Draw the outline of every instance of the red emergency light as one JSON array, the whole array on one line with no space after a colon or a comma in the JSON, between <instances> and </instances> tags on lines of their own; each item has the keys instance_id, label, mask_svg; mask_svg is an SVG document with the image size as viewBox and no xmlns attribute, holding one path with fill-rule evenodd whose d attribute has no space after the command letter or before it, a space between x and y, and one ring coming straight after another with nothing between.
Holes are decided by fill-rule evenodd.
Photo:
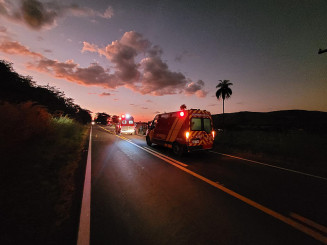
<instances>
[{"instance_id":1,"label":"red emergency light","mask_svg":"<svg viewBox=\"0 0 327 245\"><path fill-rule=\"evenodd\" d=\"M179 113L180 117L183 117L185 115L184 111L182 111Z\"/></svg>"},{"instance_id":2,"label":"red emergency light","mask_svg":"<svg viewBox=\"0 0 327 245\"><path fill-rule=\"evenodd\" d=\"M124 113L121 117L123 120L125 117Z\"/></svg>"}]
</instances>

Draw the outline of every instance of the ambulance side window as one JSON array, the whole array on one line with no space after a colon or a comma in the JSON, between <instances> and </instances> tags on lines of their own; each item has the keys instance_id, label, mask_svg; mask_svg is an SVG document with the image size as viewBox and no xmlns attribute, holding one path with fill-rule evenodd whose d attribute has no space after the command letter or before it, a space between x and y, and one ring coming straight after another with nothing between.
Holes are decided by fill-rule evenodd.
<instances>
[{"instance_id":1,"label":"ambulance side window","mask_svg":"<svg viewBox=\"0 0 327 245\"><path fill-rule=\"evenodd\" d=\"M201 118L192 118L191 121L191 130L194 131L201 131L202 128L201 123Z\"/></svg>"}]
</instances>

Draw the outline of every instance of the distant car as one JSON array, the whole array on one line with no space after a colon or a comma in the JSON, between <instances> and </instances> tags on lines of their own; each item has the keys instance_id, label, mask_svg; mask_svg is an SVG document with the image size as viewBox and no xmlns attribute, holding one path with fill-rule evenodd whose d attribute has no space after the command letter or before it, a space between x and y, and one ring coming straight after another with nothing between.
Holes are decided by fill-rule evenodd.
<instances>
[{"instance_id":1,"label":"distant car","mask_svg":"<svg viewBox=\"0 0 327 245\"><path fill-rule=\"evenodd\" d=\"M146 133L147 127L148 129L148 123L144 122L137 122L134 131L135 136L136 135L145 135Z\"/></svg>"}]
</instances>

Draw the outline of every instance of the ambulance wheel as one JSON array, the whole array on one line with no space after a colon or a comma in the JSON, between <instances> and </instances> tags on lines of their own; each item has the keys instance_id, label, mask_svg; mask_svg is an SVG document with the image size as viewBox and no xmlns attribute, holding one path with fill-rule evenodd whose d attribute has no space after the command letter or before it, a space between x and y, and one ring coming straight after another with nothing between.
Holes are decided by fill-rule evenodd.
<instances>
[{"instance_id":1,"label":"ambulance wheel","mask_svg":"<svg viewBox=\"0 0 327 245\"><path fill-rule=\"evenodd\" d=\"M150 139L149 136L146 136L146 142L149 147L150 145L151 147L152 143Z\"/></svg>"},{"instance_id":2,"label":"ambulance wheel","mask_svg":"<svg viewBox=\"0 0 327 245\"><path fill-rule=\"evenodd\" d=\"M180 156L184 155L183 154L183 148L179 143L175 142L172 146L173 151L175 155Z\"/></svg>"}]
</instances>

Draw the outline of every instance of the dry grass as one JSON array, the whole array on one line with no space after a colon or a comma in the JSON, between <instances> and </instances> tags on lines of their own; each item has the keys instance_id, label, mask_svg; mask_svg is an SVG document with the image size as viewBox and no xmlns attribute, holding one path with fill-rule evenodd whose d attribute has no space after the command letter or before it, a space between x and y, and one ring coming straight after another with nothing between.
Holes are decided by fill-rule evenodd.
<instances>
[{"instance_id":1,"label":"dry grass","mask_svg":"<svg viewBox=\"0 0 327 245\"><path fill-rule=\"evenodd\" d=\"M42 107L27 102L18 105L8 104L0 104L0 132L1 136L0 149L2 158L0 178L2 179L1 196L6 197L0 204L2 231L1 244L69 244L74 240L75 236L74 232L66 237L69 222L75 190L75 175L78 168L82 148L87 136L85 127L66 117L62 118L54 118Z\"/></svg>"},{"instance_id":2,"label":"dry grass","mask_svg":"<svg viewBox=\"0 0 327 245\"><path fill-rule=\"evenodd\" d=\"M325 132L320 134L297 130L281 131L246 130L225 130L225 131L218 133L216 139L215 138L216 147L227 152L241 155L257 159L266 161L286 167L291 167L291 168L327 176L327 136Z\"/></svg>"}]
</instances>

